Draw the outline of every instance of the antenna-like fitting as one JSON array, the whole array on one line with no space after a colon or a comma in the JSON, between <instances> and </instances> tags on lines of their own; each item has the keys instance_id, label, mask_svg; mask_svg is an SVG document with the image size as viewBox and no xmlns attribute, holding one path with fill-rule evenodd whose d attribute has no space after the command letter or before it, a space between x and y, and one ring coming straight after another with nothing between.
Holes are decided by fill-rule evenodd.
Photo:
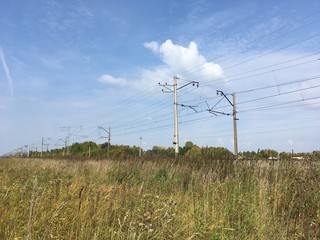
<instances>
[{"instance_id":1,"label":"antenna-like fitting","mask_svg":"<svg viewBox=\"0 0 320 240\"><path fill-rule=\"evenodd\" d=\"M194 110L197 114L198 112L195 108L199 106L192 105L178 104L179 105L182 107L186 107L191 109Z\"/></svg>"}]
</instances>

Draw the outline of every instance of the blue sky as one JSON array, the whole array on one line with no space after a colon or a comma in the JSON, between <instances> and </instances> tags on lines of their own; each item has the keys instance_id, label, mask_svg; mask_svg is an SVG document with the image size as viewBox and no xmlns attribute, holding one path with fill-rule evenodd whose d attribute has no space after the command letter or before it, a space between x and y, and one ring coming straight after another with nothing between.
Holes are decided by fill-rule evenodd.
<instances>
[{"instance_id":1,"label":"blue sky","mask_svg":"<svg viewBox=\"0 0 320 240\"><path fill-rule=\"evenodd\" d=\"M138 145L142 135L144 150L156 145L170 147L173 141L173 94L162 92L158 82L172 84L173 76L179 76L178 85L182 86L192 81L198 81L201 85L197 88L191 85L179 90L178 97L179 104L196 106L197 112L187 107L179 107L179 123L180 144L191 141L200 146L221 146L233 151L233 134L232 117L223 115L214 116L205 110L214 106L216 111L231 113L232 109L226 100L216 95L216 90L221 90L227 94L236 93L237 105L239 151L255 151L268 148L284 151L307 152L320 149L318 138L320 131L320 96L319 91L320 59L320 1L173 1L84 1L32 0L25 4L15 0L1 3L0 18L0 155L28 145L33 149L40 149L42 136L51 148L60 147L67 134L62 127L69 127L70 142L95 141L99 143L106 142L97 127L111 128L112 144Z\"/></svg>"}]
</instances>

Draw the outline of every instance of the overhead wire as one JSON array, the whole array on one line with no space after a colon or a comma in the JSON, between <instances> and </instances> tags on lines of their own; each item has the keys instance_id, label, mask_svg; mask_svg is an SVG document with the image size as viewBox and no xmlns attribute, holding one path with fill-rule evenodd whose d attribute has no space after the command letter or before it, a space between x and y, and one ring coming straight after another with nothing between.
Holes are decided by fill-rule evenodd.
<instances>
[{"instance_id":1,"label":"overhead wire","mask_svg":"<svg viewBox=\"0 0 320 240\"><path fill-rule=\"evenodd\" d=\"M151 96L157 90L153 89L141 95L137 96L137 94L125 99L115 105L111 109L91 115L84 119L81 123L91 123L94 125L102 122L101 117L108 115L115 115L122 111L125 116L122 120L117 116L116 120L104 122L104 124L118 123L113 128L120 130L126 128L124 126L136 123L148 113L153 113L164 109L169 105L163 105L172 100L168 98L163 101L150 105L146 108L142 107L130 114L128 114L127 109L116 109L128 100L130 106L132 106L136 103ZM254 60L267 55L301 43L309 40L318 37L320 33L312 36L269 52L265 53L254 58L248 59L225 68L226 70ZM237 74L230 77L239 76L279 65L303 59L304 58L313 56L320 53L315 53L310 55L293 59L280 63ZM261 100L278 96L306 90L319 87L319 85L311 87L292 91L280 94L278 94L250 100L238 103L238 105ZM315 59L303 63L299 63L292 66L287 66L283 68L274 70L271 71L278 71L292 67L310 63L320 59L313 60ZM136 131L145 131L172 127L171 123L170 124ZM241 93L257 91L264 89L270 88L273 86L268 86L244 91L236 92ZM192 119L180 123L182 126L196 121L201 121L201 119ZM262 37L263 38L271 35L286 27L286 24L284 26ZM193 91L192 89L188 89L178 97L182 98L189 92ZM199 85L208 86L218 84L219 83L204 83ZM241 79L251 77L246 75L245 77L228 80L231 81L235 81ZM88 130L96 128L98 126L93 126L89 128L83 128L83 130ZM157 122L159 123L170 120L165 118ZM249 42L252 43L261 39L261 37ZM187 116L192 116L198 113L187 114ZM206 110L200 110L199 113L206 112ZM309 16L312 16L320 12L318 11ZM204 118L207 119L212 119L212 116ZM183 102L194 101L189 99ZM274 86L286 86L280 84ZM297 22L302 20L305 18L295 21ZM201 78L196 78L195 80L203 79ZM256 74L251 76L260 76ZM310 99L306 99L302 101L307 101ZM125 134L130 134L130 132L126 132ZM258 74L266 74L266 72ZM288 26L294 23L289 23ZM183 79L180 81L187 81ZM142 126L146 126L146 124L141 125ZM224 78L220 80L226 80ZM202 99L208 99L207 97ZM185 115L181 115L182 118ZM131 119L131 122L127 121ZM91 136L94 136L93 132ZM233 49L230 53L234 51Z\"/></svg>"},{"instance_id":2,"label":"overhead wire","mask_svg":"<svg viewBox=\"0 0 320 240\"><path fill-rule=\"evenodd\" d=\"M314 16L315 15L319 13L320 13L320 10L318 10L314 12L306 15L300 19L292 21L288 24L284 24L284 25L266 34L246 43L245 45L251 45L251 44L269 36L273 35L273 34L282 30L289 26L297 23ZM204 67L202 66L198 67L197 67L190 71L190 70L182 72L181 74L190 73L188 74L198 71ZM229 51L222 56L227 56L237 50L242 48L242 46L239 46ZM223 61L217 61L216 63L218 64L225 60L221 60ZM213 61L213 59L212 59L208 61Z\"/></svg>"},{"instance_id":3,"label":"overhead wire","mask_svg":"<svg viewBox=\"0 0 320 240\"><path fill-rule=\"evenodd\" d=\"M265 99L276 97L280 95L290 94L292 93L299 92L303 91L320 87L320 85L316 85L316 86L309 87L291 91L285 92L280 94L272 95L267 96L259 98L249 100L238 103L238 105L256 101L259 101ZM261 108L267 108L288 104L295 103L301 101L307 101L311 100L318 99L318 97L314 98L308 98L300 100L283 103L279 103L274 105L270 105L261 107L257 107L253 109L249 109L251 110L249 111L255 110ZM146 128L133 131L126 131L126 134L135 133L138 131L144 131L157 129L165 127L172 126L172 124L168 124L157 127L155 127L144 129ZM211 118L212 117L204 117L206 118L201 118L188 120L184 121L180 121L179 124L183 125L187 123L198 121ZM207 111L208 110L202 110L197 113L195 112L190 114L179 116L181 117L188 116L200 113ZM130 128L132 129L137 128L141 126L145 126L153 123L148 123L150 124L143 124L133 127ZM226 106L222 106L215 108L217 109L229 106L227 104ZM161 121L158 122L162 122L172 119L170 118L167 119L164 119ZM242 111L238 111L236 112L241 113L249 110L244 110Z\"/></svg>"},{"instance_id":4,"label":"overhead wire","mask_svg":"<svg viewBox=\"0 0 320 240\"><path fill-rule=\"evenodd\" d=\"M320 99L320 97L309 97L311 98L306 98L292 101L279 103L271 105L262 106L249 109L248 109L237 111L238 113L242 113L250 111L254 111L263 109L265 110L273 107L277 107L290 104L299 102L303 102L313 100Z\"/></svg>"},{"instance_id":5,"label":"overhead wire","mask_svg":"<svg viewBox=\"0 0 320 240\"><path fill-rule=\"evenodd\" d=\"M296 45L297 44L308 40L316 37L320 35L320 34L319 34L312 36L299 41L291 44L287 45L286 46L279 49L275 50L272 51L259 56L259 57L264 56L267 54L269 54L277 51L280 50L284 49L290 46ZM237 63L237 65L238 65L244 62L244 61L240 63ZM233 65L228 68L235 66L236 65ZM250 60L246 60L245 62L246 62ZM252 58L250 61L253 60ZM254 58L255 59L258 57Z\"/></svg>"},{"instance_id":6,"label":"overhead wire","mask_svg":"<svg viewBox=\"0 0 320 240\"><path fill-rule=\"evenodd\" d=\"M252 89L236 92L234 93L239 94L251 92L263 90L267 89L272 88L283 86L284 86L292 84L300 83L313 80L318 79L320 78L320 75L316 75L318 76L314 76L301 79L290 82L283 83L274 85L267 86L258 88Z\"/></svg>"},{"instance_id":7,"label":"overhead wire","mask_svg":"<svg viewBox=\"0 0 320 240\"><path fill-rule=\"evenodd\" d=\"M137 133L137 132L141 131L143 132L151 130L160 129L166 128L170 126L172 127L172 123L168 124L167 124L155 127L139 129L137 130L131 131L127 129L125 130L125 134ZM318 98L307 98L309 99L299 100L295 101L286 103L281 103L270 106L263 106L263 108L267 108L288 104L295 103L301 101L307 101L316 99ZM178 122L180 125L184 125L188 123L209 119L212 117L203 117L205 118L200 118L183 121ZM317 87L320 87L320 84L316 86L310 87L302 89L286 92L281 95L288 94L296 92L303 91ZM254 99L244 102L238 103L241 104L247 103L249 102L258 101L263 99L270 98L278 96L278 94L276 95L272 95L262 98ZM181 115L180 118L187 116L195 115L196 114L205 112L208 110L203 110L196 113L196 112L189 114ZM133 127L128 128L133 129L138 128L142 126L152 125L154 123L144 123L146 124L137 125ZM165 122L171 120L171 118L160 120L156 122L158 123ZM217 107L217 109L225 107L228 107L226 106L228 105L224 106ZM240 113L244 112L249 110L245 110L243 111L237 111ZM249 109L251 110L250 111L259 109L258 107L254 109Z\"/></svg>"}]
</instances>

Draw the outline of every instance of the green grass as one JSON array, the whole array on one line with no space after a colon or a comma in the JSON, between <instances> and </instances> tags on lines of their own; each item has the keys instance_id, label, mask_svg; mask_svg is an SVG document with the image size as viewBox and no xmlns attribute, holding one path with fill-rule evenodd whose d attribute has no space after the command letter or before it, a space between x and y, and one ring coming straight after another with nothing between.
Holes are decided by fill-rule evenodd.
<instances>
[{"instance_id":1,"label":"green grass","mask_svg":"<svg viewBox=\"0 0 320 240\"><path fill-rule=\"evenodd\" d=\"M0 159L0 239L320 239L320 163L296 162L281 162L274 165L267 162L257 162L249 164L244 162L233 164L229 162L194 162L182 159L178 161L170 160L83 161L36 159Z\"/></svg>"}]
</instances>

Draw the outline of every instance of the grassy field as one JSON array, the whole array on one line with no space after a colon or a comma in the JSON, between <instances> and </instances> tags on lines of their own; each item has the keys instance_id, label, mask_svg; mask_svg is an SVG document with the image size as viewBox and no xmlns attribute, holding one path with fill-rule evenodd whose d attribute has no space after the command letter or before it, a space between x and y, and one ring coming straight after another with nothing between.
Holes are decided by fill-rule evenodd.
<instances>
[{"instance_id":1,"label":"grassy field","mask_svg":"<svg viewBox=\"0 0 320 240\"><path fill-rule=\"evenodd\" d=\"M203 162L180 159L179 161L170 160L74 161L70 160L24 159L2 158L0 164L0 239L320 239L320 163L296 162L282 162L274 164L262 161L249 164L245 162L232 163L228 162Z\"/></svg>"}]
</instances>

